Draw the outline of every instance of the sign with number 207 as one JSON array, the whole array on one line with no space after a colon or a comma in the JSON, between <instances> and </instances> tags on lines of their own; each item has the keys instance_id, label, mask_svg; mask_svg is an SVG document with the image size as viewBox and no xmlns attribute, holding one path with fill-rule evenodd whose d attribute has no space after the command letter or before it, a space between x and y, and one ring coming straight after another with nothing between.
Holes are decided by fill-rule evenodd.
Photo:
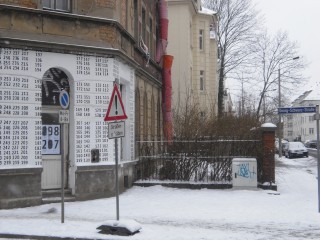
<instances>
[{"instance_id":1,"label":"sign with number 207","mask_svg":"<svg viewBox=\"0 0 320 240\"><path fill-rule=\"evenodd\" d=\"M42 128L42 154L47 155L56 155L60 154L60 125L43 125Z\"/></svg>"}]
</instances>

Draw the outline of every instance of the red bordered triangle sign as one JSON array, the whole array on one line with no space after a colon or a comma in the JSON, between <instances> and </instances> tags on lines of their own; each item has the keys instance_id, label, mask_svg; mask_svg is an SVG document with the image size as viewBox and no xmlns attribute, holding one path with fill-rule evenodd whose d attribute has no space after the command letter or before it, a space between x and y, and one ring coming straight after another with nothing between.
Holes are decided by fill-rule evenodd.
<instances>
[{"instance_id":1,"label":"red bordered triangle sign","mask_svg":"<svg viewBox=\"0 0 320 240\"><path fill-rule=\"evenodd\" d=\"M119 90L118 89L117 84L114 84L114 86L111 97L110 101L104 121L108 121L121 120L127 119L127 115L126 115L124 107Z\"/></svg>"}]
</instances>

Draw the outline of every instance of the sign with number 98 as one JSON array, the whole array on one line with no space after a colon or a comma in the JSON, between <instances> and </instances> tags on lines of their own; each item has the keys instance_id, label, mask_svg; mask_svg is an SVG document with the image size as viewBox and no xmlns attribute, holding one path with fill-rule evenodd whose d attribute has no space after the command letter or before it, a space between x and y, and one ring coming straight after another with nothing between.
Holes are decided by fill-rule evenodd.
<instances>
[{"instance_id":1,"label":"sign with number 98","mask_svg":"<svg viewBox=\"0 0 320 240\"><path fill-rule=\"evenodd\" d=\"M47 155L59 155L60 153L60 125L42 125L42 154Z\"/></svg>"}]
</instances>

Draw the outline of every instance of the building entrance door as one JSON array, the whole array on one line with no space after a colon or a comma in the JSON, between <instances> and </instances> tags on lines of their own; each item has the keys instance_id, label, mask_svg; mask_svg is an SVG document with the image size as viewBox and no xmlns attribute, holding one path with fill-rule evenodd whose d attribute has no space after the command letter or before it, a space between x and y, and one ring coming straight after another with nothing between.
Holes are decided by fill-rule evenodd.
<instances>
[{"instance_id":1,"label":"building entrance door","mask_svg":"<svg viewBox=\"0 0 320 240\"><path fill-rule=\"evenodd\" d=\"M49 106L51 107L43 107L42 112L42 159L43 169L41 181L42 189L52 189L61 188L61 162L63 159L67 159L68 153L68 124L59 124L59 112L60 108ZM67 170L67 163L68 162L64 161L64 180L65 178L64 185L66 188ZM62 152L64 153L64 157L62 159ZM64 151L61 149L64 148Z\"/></svg>"},{"instance_id":2,"label":"building entrance door","mask_svg":"<svg viewBox=\"0 0 320 240\"><path fill-rule=\"evenodd\" d=\"M54 189L61 188L61 181L62 177L61 168L61 161L64 161L64 186L67 187L68 183L68 170L69 142L69 124L59 124L59 110L67 109L69 104L69 97L61 98L61 93L69 93L69 83L67 75L61 70L57 68L51 68L45 72L42 81L42 160L43 170L41 180L42 189Z\"/></svg>"}]
</instances>

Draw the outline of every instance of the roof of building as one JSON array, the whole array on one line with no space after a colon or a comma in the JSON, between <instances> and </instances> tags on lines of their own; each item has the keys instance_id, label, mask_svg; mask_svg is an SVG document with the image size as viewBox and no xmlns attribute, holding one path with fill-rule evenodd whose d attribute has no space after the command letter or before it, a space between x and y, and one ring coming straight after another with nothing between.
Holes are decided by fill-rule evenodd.
<instances>
[{"instance_id":1,"label":"roof of building","mask_svg":"<svg viewBox=\"0 0 320 240\"><path fill-rule=\"evenodd\" d=\"M202 8L199 10L200 13L208 15L212 15L216 14L216 12L210 9L204 7L200 7Z\"/></svg>"},{"instance_id":2,"label":"roof of building","mask_svg":"<svg viewBox=\"0 0 320 240\"><path fill-rule=\"evenodd\" d=\"M320 91L318 90L311 90L310 92L309 90L309 94L302 100L307 101L319 101L320 99Z\"/></svg>"},{"instance_id":3,"label":"roof of building","mask_svg":"<svg viewBox=\"0 0 320 240\"><path fill-rule=\"evenodd\" d=\"M298 105L303 101L307 98L306 97L310 94L311 91L312 93L312 90L308 90L310 91L307 91L302 94L292 102L292 104L293 106Z\"/></svg>"}]
</instances>

